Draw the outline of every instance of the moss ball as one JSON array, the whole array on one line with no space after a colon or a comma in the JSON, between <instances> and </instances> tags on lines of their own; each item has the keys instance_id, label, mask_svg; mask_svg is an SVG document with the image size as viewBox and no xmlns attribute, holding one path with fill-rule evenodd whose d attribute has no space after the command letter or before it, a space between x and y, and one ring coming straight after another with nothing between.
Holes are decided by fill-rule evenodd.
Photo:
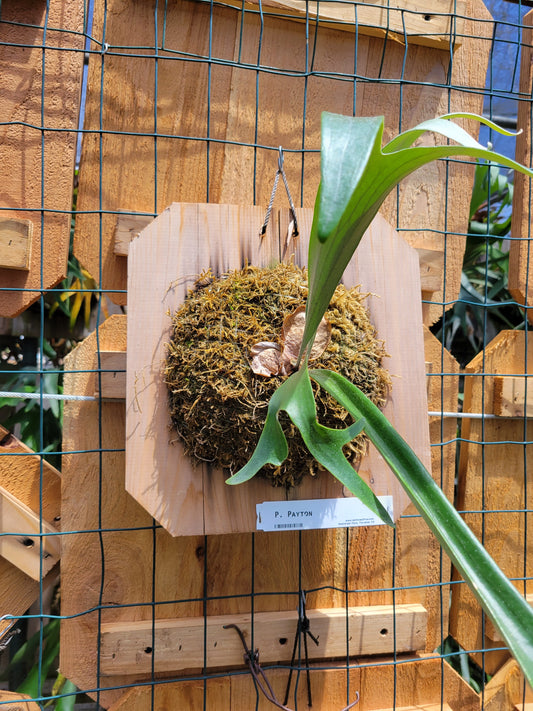
<instances>
[{"instance_id":1,"label":"moss ball","mask_svg":"<svg viewBox=\"0 0 533 711\"><path fill-rule=\"evenodd\" d=\"M202 276L181 307L172 317L172 336L168 349L165 373L172 426L182 442L187 455L233 474L248 461L260 437L270 397L285 378L281 376L264 377L253 373L250 366L250 352L253 345L262 341L278 342L284 319L305 302L307 295L306 271L292 264L282 263L272 268L247 267L230 273L219 279ZM348 289L339 284L325 316L331 325L331 341L322 355L311 365L336 370L356 385L378 406L384 405L390 385L390 379L381 362L386 352L370 321L364 304L365 298L356 288ZM297 486L305 474L316 475L320 467L308 452L297 430L282 411L280 418L289 446L289 457L280 467L267 466L260 472L277 486ZM352 417L327 394L315 385L318 421L329 427L342 428L352 423ZM345 455L355 466L366 448L366 438L362 434L345 447Z\"/></svg>"}]
</instances>

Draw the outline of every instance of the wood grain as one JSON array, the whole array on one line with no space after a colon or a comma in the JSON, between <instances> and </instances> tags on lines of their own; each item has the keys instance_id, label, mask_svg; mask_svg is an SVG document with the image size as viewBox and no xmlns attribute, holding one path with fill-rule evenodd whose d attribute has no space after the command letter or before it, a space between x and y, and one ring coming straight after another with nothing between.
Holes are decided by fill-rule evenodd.
<instances>
[{"instance_id":1,"label":"wood grain","mask_svg":"<svg viewBox=\"0 0 533 711\"><path fill-rule=\"evenodd\" d=\"M214 5L211 16L208 4L185 1L167 4L165 47L158 50L157 81L157 142L149 134L154 132L155 64L148 49L135 50L135 56L127 56L125 50L90 57L86 118L74 247L76 255L94 277L102 271L102 288L126 291L127 274L124 257L114 254L117 213L158 215L174 201L268 205L276 168L279 145L285 149L285 170L295 205L313 207L319 180L320 117L323 110L352 115L385 115L385 140L421 121L451 111L482 112L483 91L492 35L492 22L481 0L467 0L463 42L451 58L448 49L442 50L359 35L355 58L353 34L310 23L307 31L305 24ZM446 243L445 279L441 271L439 287L423 310L426 324L442 317L442 302L449 304L458 296L473 176L471 164L439 162L415 172L386 202L381 213L415 245L442 252ZM104 5L97 4L93 30L93 37L114 47L144 46L147 33L154 36L154 2L133 3L128 0L110 0L106 5L104 37ZM126 303L126 293L110 294L117 303ZM280 188L274 206L287 204ZM313 49L312 67L308 61L310 45ZM217 60L210 63L201 59L209 56Z\"/></svg>"},{"instance_id":2,"label":"wood grain","mask_svg":"<svg viewBox=\"0 0 533 711\"><path fill-rule=\"evenodd\" d=\"M464 520L478 537L483 539L486 549L509 578L531 578L533 571L533 541L524 537L533 523L532 514L523 512L531 509L533 504L531 488L527 483L532 475L532 454L530 442L533 435L533 422L502 417L491 419L463 419L461 437L462 441L458 483L458 508L465 511ZM533 356L530 352L533 342L530 335L526 344L524 332L502 331L465 369L464 411L478 413L491 412L493 402L495 377L533 372ZM465 584L457 584L453 586L450 625L451 633L465 649L490 649L501 645L488 637L484 632L481 609ZM508 657L507 652L487 652L484 656L485 670L490 674L494 673ZM526 584L515 582L518 589L529 594L533 593L533 586L530 580Z\"/></svg>"},{"instance_id":3,"label":"wood grain","mask_svg":"<svg viewBox=\"0 0 533 711\"><path fill-rule=\"evenodd\" d=\"M0 704L3 711L39 711L40 708L38 704L32 700L30 696L16 692L0 690Z\"/></svg>"},{"instance_id":4,"label":"wood grain","mask_svg":"<svg viewBox=\"0 0 533 711\"><path fill-rule=\"evenodd\" d=\"M506 417L524 417L531 418L533 415L533 386L527 377L521 376L507 377L495 376L494 381L493 412L496 415Z\"/></svg>"},{"instance_id":5,"label":"wood grain","mask_svg":"<svg viewBox=\"0 0 533 711\"><path fill-rule=\"evenodd\" d=\"M95 395L107 400L125 399L126 393L126 354L121 351L100 351L96 360L95 369L100 368L99 377L96 378L95 387Z\"/></svg>"},{"instance_id":6,"label":"wood grain","mask_svg":"<svg viewBox=\"0 0 533 711\"><path fill-rule=\"evenodd\" d=\"M14 317L39 298L42 289L54 287L66 274L69 244L78 115L83 63L84 37L83 33L84 1L80 0L52 3L49 9L42 3L25 3L9 0L2 3L2 44L0 48L0 111L3 124L0 128L0 180L2 187L2 219L30 220L33 232L31 259L22 269L9 264L0 266L0 316Z\"/></svg>"},{"instance_id":7,"label":"wood grain","mask_svg":"<svg viewBox=\"0 0 533 711\"><path fill-rule=\"evenodd\" d=\"M34 580L39 580L48 573L59 560L60 554L60 540L54 527L44 521L27 506L23 504L5 488L0 486L0 534L0 555Z\"/></svg>"},{"instance_id":8,"label":"wood grain","mask_svg":"<svg viewBox=\"0 0 533 711\"><path fill-rule=\"evenodd\" d=\"M270 10L288 19L320 21L321 25L354 32L375 37L393 37L399 42L434 47L450 51L450 37L457 33L454 46L458 46L463 41L465 2L449 0L436 0L424 3L417 0L404 0L392 7L383 0L369 2L365 0L356 7L341 3L331 3L323 4L301 0L264 0L261 6L263 13L268 15ZM244 4L247 9L258 11L259 5L258 0L250 0ZM229 0L228 4L239 8L243 5L235 0Z\"/></svg>"},{"instance_id":9,"label":"wood grain","mask_svg":"<svg viewBox=\"0 0 533 711\"><path fill-rule=\"evenodd\" d=\"M325 711L339 711L359 696L359 703L354 707L361 711L386 711L403 708L418 711L437 710L450 708L454 711L479 711L479 697L449 665L442 667L439 658L416 659L412 661L398 656L396 665L391 657L383 656L378 666L373 666L369 658L358 659L349 671L340 665L330 664L327 670L311 664L310 673L313 707ZM220 679L208 679L204 687L202 682L171 682L167 684L129 689L109 711L143 711L152 704L155 711L166 711L170 708L186 708L195 711L205 708L221 711L250 709L269 711L274 707L258 692L249 673L239 673ZM302 669L298 676L298 684L296 689L293 681L289 697L289 707L307 709L307 683ZM267 669L268 678L278 699L283 699L287 684L288 672L283 669ZM441 707L441 691L443 687L446 699Z\"/></svg>"},{"instance_id":10,"label":"wood grain","mask_svg":"<svg viewBox=\"0 0 533 711\"><path fill-rule=\"evenodd\" d=\"M0 219L0 268L28 271L30 267L33 227L33 223L29 220L13 219Z\"/></svg>"},{"instance_id":11,"label":"wood grain","mask_svg":"<svg viewBox=\"0 0 533 711\"><path fill-rule=\"evenodd\" d=\"M169 317L180 306L198 274L210 267L215 276L248 263L260 265L271 263L283 248L275 237L274 214L269 236L259 240L258 227L261 223L261 209L203 204L195 205L174 203L131 243L129 257L129 308L126 440L126 488L173 536L241 532L256 530L256 503L285 498L285 491L258 477L240 487L226 487L222 473L183 456L182 446L169 432L170 425L163 371L171 325ZM366 303L370 318L390 355L384 364L391 375L393 384L384 413L430 469L431 464L427 418L427 409L418 256L378 214L363 240L342 279L347 286L359 285L362 292L370 294ZM380 455L372 447L357 469L372 486L376 495L392 495L395 519L399 517L408 504L407 495ZM334 498L348 494L333 477L325 473L312 479L308 477L288 495L295 499ZM312 210L297 210L300 233L294 260L305 267ZM401 323L389 316L396 310L403 315Z\"/></svg>"},{"instance_id":12,"label":"wood grain","mask_svg":"<svg viewBox=\"0 0 533 711\"><path fill-rule=\"evenodd\" d=\"M152 620L153 609L156 620L194 618L203 615L203 599L207 616L249 614L252 606L256 614L269 611L289 611L296 615L300 585L307 591L307 609L368 605L421 604L428 612L426 652L440 644L441 576L438 548L420 517L401 518L397 526L397 541L394 547L392 530L385 528L244 534L173 538L162 529L152 530L152 519L124 490L125 403L69 401L65 404L63 448L72 454L64 455L62 512L64 537L62 552L62 614L76 616L61 623L61 670L81 688L97 688L97 642L101 632L96 607L103 603L102 624ZM65 394L92 395L95 385L94 367L96 350L126 351L126 316L112 316L99 328L98 339L93 333L66 358ZM248 675L207 680L205 688L210 709L240 711L255 704L255 691ZM151 698L150 687L136 688L125 694L116 686L149 680L150 675L117 675L109 677L98 699L102 705L144 711ZM153 690L157 709L185 706L194 710L203 708L204 682L184 681L159 685ZM441 686L441 662L422 664L424 684L411 675L397 698L402 702L438 700ZM336 711L346 702L346 670L322 677L318 669L313 675L313 694L320 708ZM392 666L384 688L382 667L368 670L368 709L381 709L370 674L377 672L376 682L387 707L393 705ZM455 699L459 688L445 676L446 696ZM272 677L283 695L286 671ZM468 696L451 708L470 709ZM402 675L409 664L400 664L397 671ZM101 462L97 447L104 447ZM435 476L441 481L440 466ZM104 528L101 540L97 529ZM259 708L268 710L261 700Z\"/></svg>"}]
</instances>

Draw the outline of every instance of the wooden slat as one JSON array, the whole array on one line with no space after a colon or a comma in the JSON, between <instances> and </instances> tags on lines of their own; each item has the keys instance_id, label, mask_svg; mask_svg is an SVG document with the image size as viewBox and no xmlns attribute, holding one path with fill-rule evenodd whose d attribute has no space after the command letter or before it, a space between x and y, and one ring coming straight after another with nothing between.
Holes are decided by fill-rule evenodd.
<instances>
[{"instance_id":1,"label":"wooden slat","mask_svg":"<svg viewBox=\"0 0 533 711\"><path fill-rule=\"evenodd\" d=\"M21 503L29 507L38 516L41 506L44 519L57 524L60 518L60 473L37 455L0 425L0 485ZM14 565L4 558L0 556L0 615L7 614L17 616L24 614L39 596L41 582L31 578ZM51 570L49 578L55 576L55 571Z\"/></svg>"},{"instance_id":2,"label":"wooden slat","mask_svg":"<svg viewBox=\"0 0 533 711\"><path fill-rule=\"evenodd\" d=\"M126 390L126 353L119 351L101 351L99 354L101 373L95 377L95 393L98 398L99 394L104 399L112 400L125 398ZM98 357L96 357L95 370L98 366Z\"/></svg>"},{"instance_id":3,"label":"wooden slat","mask_svg":"<svg viewBox=\"0 0 533 711\"><path fill-rule=\"evenodd\" d=\"M526 590L521 582L516 584L520 592L533 593L533 536L526 537L526 531L531 530L531 514L524 514L533 507L533 492L528 483L533 475L533 446L525 443L533 441L533 421L503 418L464 419L462 423L457 508L466 511L463 518L478 538L483 538L485 548L510 579L526 577ZM503 373L508 374L504 378L533 371L533 335L516 331L502 331L466 366L463 409L465 413L490 412L494 399L495 380ZM477 650L501 647L501 643L493 641L485 634L481 609L466 584L452 585L452 602L450 616L450 632L463 648ZM487 651L483 656L484 669L491 675L498 670L508 657L507 651ZM481 655L474 655L476 661L481 661Z\"/></svg>"},{"instance_id":4,"label":"wooden slat","mask_svg":"<svg viewBox=\"0 0 533 711\"><path fill-rule=\"evenodd\" d=\"M533 417L533 379L527 379L527 399L526 396L526 378L522 376L495 376L494 381L493 414L504 417Z\"/></svg>"},{"instance_id":5,"label":"wooden slat","mask_svg":"<svg viewBox=\"0 0 533 711\"><path fill-rule=\"evenodd\" d=\"M431 703L427 704L404 706L385 709L380 709L375 711L452 711L451 707L446 703Z\"/></svg>"},{"instance_id":6,"label":"wooden slat","mask_svg":"<svg viewBox=\"0 0 533 711\"><path fill-rule=\"evenodd\" d=\"M419 257L421 289L424 292L434 293L442 289L443 285L444 265L444 250L429 249L421 247L415 247Z\"/></svg>"},{"instance_id":7,"label":"wooden slat","mask_svg":"<svg viewBox=\"0 0 533 711\"><path fill-rule=\"evenodd\" d=\"M30 508L36 514L40 512L41 508L44 519L54 523L59 521L61 501L60 490L61 473L0 425L0 484L21 502Z\"/></svg>"},{"instance_id":8,"label":"wooden slat","mask_svg":"<svg viewBox=\"0 0 533 711\"><path fill-rule=\"evenodd\" d=\"M127 273L125 259L115 253L116 211L160 213L173 201L268 205L277 163L277 146L285 148L285 171L295 204L313 207L320 178L320 116L324 110L345 114L355 114L385 116L385 141L423 120L452 111L482 114L483 95L468 88L484 85L493 28L482 0L467 0L463 44L456 50L450 71L449 46L442 50L386 40L361 35L355 45L353 34L310 22L309 26L267 13L239 12L232 8L183 0L167 7L165 43L172 50L171 59L181 52L184 60L159 62L156 77L154 58L109 52L97 60L89 62L87 102L74 247L75 254L92 275L102 274L101 286L115 302L126 304ZM450 305L458 298L474 169L468 163L438 161L407 177L380 210L410 243L441 251L446 241L446 273L441 275L441 287L423 307L425 324L435 323L442 315L442 301ZM154 37L154 12L150 4L121 0L109 0L105 7L96 3L92 35L97 53L104 42L114 46L145 46L147 33ZM155 95L162 97L157 109L158 140L157 154L148 135L153 129ZM308 78L305 72L309 43L313 45L313 72ZM212 64L186 60L196 56L221 58ZM261 45L261 63L269 70L256 73L257 49ZM354 75L365 77L355 82L338 80L343 76ZM102 120L111 131L99 135ZM284 204L279 190L275 206ZM305 156L300 152L305 132ZM467 126L476 136L477 124ZM330 3L319 4L323 11ZM450 94L450 84L458 89Z\"/></svg>"},{"instance_id":9,"label":"wooden slat","mask_svg":"<svg viewBox=\"0 0 533 711\"><path fill-rule=\"evenodd\" d=\"M10 691L0 690L0 708L4 711L39 711L41 707L35 702L28 695Z\"/></svg>"},{"instance_id":10,"label":"wooden slat","mask_svg":"<svg viewBox=\"0 0 533 711\"><path fill-rule=\"evenodd\" d=\"M329 2L325 3L309 2L302 0L262 0L261 6L264 13L268 14L269 10L287 18L305 20L306 16L313 20L318 17L321 24L343 30L356 31L364 35L383 38L388 37L400 42L405 42L450 50L450 37L455 37L454 45L459 46L463 40L465 7L466 3L461 0L403 0L392 5L386 0L362 0L355 10L352 4ZM245 8L258 10L259 0L250 0L245 3ZM241 9L242 4L236 0L229 0L228 4ZM455 17L455 26L451 24Z\"/></svg>"},{"instance_id":11,"label":"wooden slat","mask_svg":"<svg viewBox=\"0 0 533 711\"><path fill-rule=\"evenodd\" d=\"M261 265L269 264L279 254L281 247L274 235L258 240L257 226L262 220L262 208L222 205L174 203L145 229L131 245L128 266L130 291L128 336L126 488L172 535L190 535L255 531L257 502L284 499L286 492L257 477L242 487L225 486L224 475L184 456L180 442L169 443L167 393L161 369L166 357L166 344L170 337L171 321L169 317L180 306L198 274L209 267L216 276L249 263ZM348 288L359 284L361 292L371 294L366 303L370 318L390 355L385 363L394 383L384 409L385 414L429 468L431 464L427 415L422 318L418 259L415 252L379 214L369 228L342 279ZM409 503L407 495L376 450L371 448L358 467L359 473L372 483L375 494L393 496L395 519L399 517ZM347 494L331 475L308 478L289 495L296 499L336 498ZM295 249L295 262L305 267L312 209L301 209L297 212L300 232ZM396 310L403 314L401 323L389 315Z\"/></svg>"},{"instance_id":12,"label":"wooden slat","mask_svg":"<svg viewBox=\"0 0 533 711\"><path fill-rule=\"evenodd\" d=\"M0 219L0 268L19 270L28 270L30 266L33 224L30 220L16 219Z\"/></svg>"},{"instance_id":13,"label":"wooden slat","mask_svg":"<svg viewBox=\"0 0 533 711\"><path fill-rule=\"evenodd\" d=\"M533 691L525 681L522 671L516 661L511 657L492 677L485 686L483 694L484 698L483 711L516 711L517 704L525 702L529 703L533 702Z\"/></svg>"},{"instance_id":14,"label":"wooden slat","mask_svg":"<svg viewBox=\"0 0 533 711\"><path fill-rule=\"evenodd\" d=\"M72 0L52 3L49 8L41 2L20 3L16 0L6 0L2 5L2 42L0 46L0 112L3 124L0 128L0 182L2 193L2 218L33 222L33 242L31 251L22 249L24 255L6 252L0 240L0 316L13 317L39 298L43 290L53 287L66 275L70 236L74 170L84 50L84 0ZM35 127L42 127L46 130L41 136ZM18 262L23 255L23 265Z\"/></svg>"},{"instance_id":15,"label":"wooden slat","mask_svg":"<svg viewBox=\"0 0 533 711\"><path fill-rule=\"evenodd\" d=\"M171 672L187 668L228 667L242 664L244 650L240 638L234 629L225 629L226 625L237 624L248 641L252 639L252 623L254 645L258 647L262 663L291 660L296 621L294 611L260 613L252 617L248 614L204 617L194 619L156 620L153 627L151 621L123 622L102 625L101 648L101 670L104 675L151 672L153 662L156 672ZM307 614L312 634L319 640L319 645L309 644L308 651L310 661L337 657L392 653L396 644L397 653L412 652L425 647L425 637L427 613L420 604L391 606L359 607L309 610Z\"/></svg>"},{"instance_id":16,"label":"wooden slat","mask_svg":"<svg viewBox=\"0 0 533 711\"><path fill-rule=\"evenodd\" d=\"M40 524L39 516L0 485L0 534L18 534L16 535L0 535L0 554L23 572L34 580L39 580L41 576L41 569L43 577L58 562L60 555L60 538L56 535L46 536L46 534L57 534L57 530L45 521ZM42 547L40 533L44 534L42 538Z\"/></svg>"},{"instance_id":17,"label":"wooden slat","mask_svg":"<svg viewBox=\"0 0 533 711\"><path fill-rule=\"evenodd\" d=\"M115 228L114 237L114 254L117 256L122 256L126 257L128 255L130 242L151 222L153 218L140 215L118 215Z\"/></svg>"}]
</instances>

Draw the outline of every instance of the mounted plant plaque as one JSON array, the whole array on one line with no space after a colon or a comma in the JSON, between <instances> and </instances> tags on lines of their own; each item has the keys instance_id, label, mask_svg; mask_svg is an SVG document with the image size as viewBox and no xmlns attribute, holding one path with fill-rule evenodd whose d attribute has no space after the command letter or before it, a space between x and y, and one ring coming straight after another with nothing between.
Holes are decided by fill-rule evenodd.
<instances>
[{"instance_id":1,"label":"mounted plant plaque","mask_svg":"<svg viewBox=\"0 0 533 711\"><path fill-rule=\"evenodd\" d=\"M140 233L131 243L128 258L128 331L126 445L126 490L174 536L255 531L256 527L256 505L267 501L335 499L350 495L328 471L313 471L314 477L298 471L296 486L273 486L270 480L258 477L239 487L225 486L228 473L194 457L186 455L180 438L172 427L166 369L174 314L184 302L189 290L212 292L212 280L245 266L272 267L283 258L291 275L291 283L297 280L297 265L305 266L312 210L296 210L300 235L287 243L287 220L284 213L274 216L263 239L258 234L264 216L262 208L221 205L174 203ZM371 323L381 347L388 355L381 360L393 383L383 391L385 415L429 467L430 458L420 286L419 255L378 214L343 276L345 287L358 286ZM357 469L378 496L391 496L393 515L396 520L408 505L408 498L382 458L371 446L363 457L356 457ZM188 355L186 338L178 357L189 363L195 350L192 338ZM274 343L279 336L274 327L270 336L261 330L256 341ZM229 443L229 451L244 449L244 438L238 433ZM208 411L211 403L201 394L193 407ZM250 372L252 388L262 387L266 378ZM208 414L198 441L209 436L210 418ZM229 347L238 346L240 328L236 327L235 338L229 337ZM220 397L224 398L223 367L221 362ZM259 432L266 413L258 414ZM214 430L221 425L214 418L211 423ZM220 294L212 296L217 307ZM293 294L295 308L301 305ZM234 315L239 322L239 307Z\"/></svg>"}]
</instances>

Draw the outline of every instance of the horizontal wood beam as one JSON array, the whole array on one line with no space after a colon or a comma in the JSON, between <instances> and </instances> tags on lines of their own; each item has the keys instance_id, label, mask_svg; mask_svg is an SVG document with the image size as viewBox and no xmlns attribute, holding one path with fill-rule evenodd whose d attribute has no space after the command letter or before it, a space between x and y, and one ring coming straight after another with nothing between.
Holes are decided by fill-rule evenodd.
<instances>
[{"instance_id":1,"label":"horizontal wood beam","mask_svg":"<svg viewBox=\"0 0 533 711\"><path fill-rule=\"evenodd\" d=\"M39 516L4 488L0 486L0 535L0 555L34 580L39 580L41 575L44 577L60 558L60 537L56 535L47 536L46 534L58 534L57 530L44 520L41 527Z\"/></svg>"},{"instance_id":2,"label":"horizontal wood beam","mask_svg":"<svg viewBox=\"0 0 533 711\"><path fill-rule=\"evenodd\" d=\"M250 613L200 618L157 620L153 629L151 620L144 621L107 623L102 625L100 661L102 675L150 673L153 662L155 672L173 672L185 669L242 666L244 649L235 629L226 629L227 625L236 624L243 633L248 645L251 645L252 619ZM347 648L350 656L370 655L391 653L414 652L425 647L427 613L424 607L416 604L374 606L307 610L311 633L318 639L319 644L308 643L309 660L329 659L346 656ZM258 648L262 663L290 662L297 622L295 611L257 613L253 618L253 645Z\"/></svg>"},{"instance_id":3,"label":"horizontal wood beam","mask_svg":"<svg viewBox=\"0 0 533 711\"><path fill-rule=\"evenodd\" d=\"M403 0L392 5L388 0L359 0L358 4L327 2L309 2L305 0L261 0L262 15L270 13L290 19L304 21L308 12L309 20L314 20L318 17L322 25L342 30L354 31L357 29L361 34L432 47L449 50L450 46L450 37L455 34L455 48L461 44L464 33L464 18L466 11L466 4L464 0ZM245 9L259 11L259 0L246 0ZM226 4L242 9L241 0L226 0Z\"/></svg>"}]
</instances>

